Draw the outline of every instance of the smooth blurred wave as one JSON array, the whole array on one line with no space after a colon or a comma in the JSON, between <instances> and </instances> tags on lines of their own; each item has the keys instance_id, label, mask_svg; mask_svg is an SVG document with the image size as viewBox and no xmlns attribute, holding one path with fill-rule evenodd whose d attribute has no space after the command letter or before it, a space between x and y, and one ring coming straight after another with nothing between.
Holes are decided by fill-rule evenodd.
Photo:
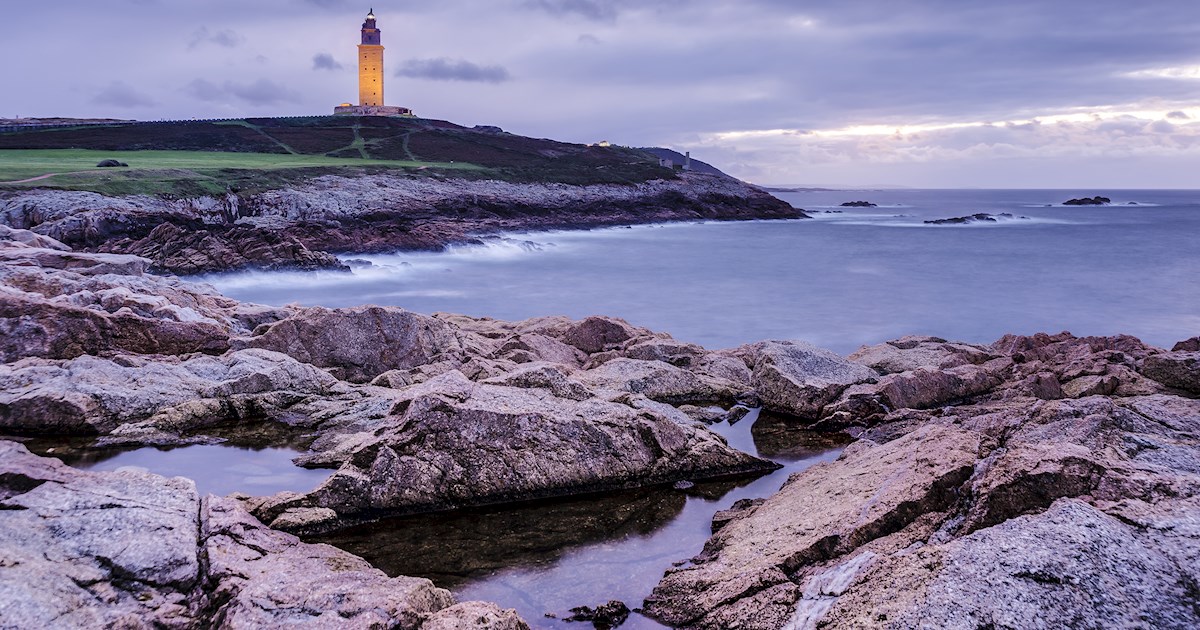
<instances>
[{"instance_id":1,"label":"smooth blurred wave","mask_svg":"<svg viewBox=\"0 0 1200 630\"><path fill-rule=\"evenodd\" d=\"M396 305L420 312L446 311L507 319L559 314L578 317L596 314L614 315L715 349L768 338L799 338L842 352L908 334L926 334L986 344L1005 334L1069 330L1077 334L1133 334L1161 347L1200 333L1200 292L1193 289L1200 272L1200 191L1066 191L890 190L880 191L778 193L781 198L813 212L816 220L688 223L508 235L442 252L359 256L353 273L251 272L202 277L234 298L271 304L295 303L339 307L370 303ZM975 215L1011 213L1014 217L962 225L931 225L923 221ZM1066 199L1100 194L1114 199L1111 206L1061 206ZM879 204L876 208L842 208L839 203L863 199Z\"/></svg>"}]
</instances>

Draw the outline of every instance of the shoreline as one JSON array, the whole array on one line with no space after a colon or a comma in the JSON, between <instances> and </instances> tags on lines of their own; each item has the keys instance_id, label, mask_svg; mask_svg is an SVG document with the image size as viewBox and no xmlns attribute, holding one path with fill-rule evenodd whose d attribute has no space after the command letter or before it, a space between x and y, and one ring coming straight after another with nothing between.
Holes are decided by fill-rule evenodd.
<instances>
[{"instance_id":1,"label":"shoreline","mask_svg":"<svg viewBox=\"0 0 1200 630\"><path fill-rule=\"evenodd\" d=\"M492 180L429 179L398 174L370 174L357 177L321 176L291 188L244 195L172 200L144 196L108 197L94 193L39 190L0 193L0 223L19 229L29 229L81 250L144 256L152 260L152 271L185 275L242 269L344 269L335 254L407 251L441 251L451 245L478 242L479 238L514 231L574 229L699 220L796 219L809 215L760 189L731 178L687 172L672 180L652 180L637 184L517 184Z\"/></svg>"},{"instance_id":2,"label":"shoreline","mask_svg":"<svg viewBox=\"0 0 1200 630\"><path fill-rule=\"evenodd\" d=\"M1200 337L1159 349L1128 336L1008 335L988 345L906 336L844 356L796 341L763 341L716 352L610 317L543 317L514 322L444 313L427 316L393 307L273 307L240 302L183 279L147 274L151 261L129 255L77 252L41 234L0 229L0 357L0 422L5 432L97 437L98 445L176 445L194 443L219 430L264 422L311 438L296 464L336 470L312 492L202 499L188 483L143 473L83 473L0 441L0 519L4 554L22 554L13 599L31 611L56 609L44 593L70 590L78 614L200 620L243 610L278 623L252 596L266 579L283 598L301 597L307 580L321 580L342 595L322 611L354 618L345 601L375 602L400 579L413 627L426 627L453 602L427 581L387 577L348 553L315 570L300 559L316 552L286 533L336 529L383 511L447 511L526 498L765 471L778 465L732 447L705 424L736 421L756 407L812 430L843 434L855 440L837 459L805 469L771 496L738 503L713 519L713 536L694 559L668 571L645 603L647 615L669 625L712 628L753 621L777 628L801 618L854 628L884 614L893 620L1017 614L1017 621L1150 618L1163 627L1184 627L1198 620L1182 585L1195 576L1176 554L1200 541L1200 533L1172 527L1200 507ZM146 527L169 528L178 535L162 562L147 555L120 556L92 541L117 540ZM258 572L206 564L230 547L218 533L232 527L259 538ZM92 544L69 561L36 560L23 551L69 548ZM1058 591L1073 584L1099 596L1064 600ZM69 518L91 533L82 539L53 524ZM1103 585L1116 580L1124 599L1113 609ZM107 604L86 594L93 586L120 594ZM84 495L105 497L109 510L85 509ZM68 579L79 570L98 575L86 588ZM165 507L148 518L140 505ZM170 567L193 566L183 579ZM144 576L132 588L124 575ZM1013 612L1011 601L1034 602Z\"/></svg>"}]
</instances>

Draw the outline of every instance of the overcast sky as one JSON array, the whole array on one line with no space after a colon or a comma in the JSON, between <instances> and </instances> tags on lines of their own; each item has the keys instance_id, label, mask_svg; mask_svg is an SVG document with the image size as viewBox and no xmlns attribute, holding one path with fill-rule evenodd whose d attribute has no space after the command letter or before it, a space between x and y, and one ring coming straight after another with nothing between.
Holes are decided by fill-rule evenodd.
<instances>
[{"instance_id":1,"label":"overcast sky","mask_svg":"<svg viewBox=\"0 0 1200 630\"><path fill-rule=\"evenodd\" d=\"M1200 187L1200 0L926 0L785 1L781 0L373 0L386 48L387 104L413 107L419 115L467 124L494 124L514 133L572 141L664 146L687 151L751 182L779 184L852 185L889 184L929 187ZM324 114L339 102L356 100L355 44L370 0L66 0L32 3L5 0L0 48L5 54L0 116L118 117L143 119Z\"/></svg>"}]
</instances>

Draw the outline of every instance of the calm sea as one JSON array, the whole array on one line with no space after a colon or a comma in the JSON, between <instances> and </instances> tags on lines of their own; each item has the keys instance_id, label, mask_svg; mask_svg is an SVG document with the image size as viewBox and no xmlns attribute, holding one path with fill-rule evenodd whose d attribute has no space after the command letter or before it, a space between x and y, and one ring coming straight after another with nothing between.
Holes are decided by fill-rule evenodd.
<instances>
[{"instance_id":1,"label":"calm sea","mask_svg":"<svg viewBox=\"0 0 1200 630\"><path fill-rule=\"evenodd\" d=\"M768 338L801 338L842 353L907 334L927 334L985 344L1004 334L1069 331L1081 335L1132 334L1160 347L1200 333L1200 191L890 190L777 193L780 198L814 213L814 220L672 224L571 232L516 234L478 246L456 247L447 252L361 256L373 264L352 274L253 272L204 277L231 297L268 304L297 303L335 307L369 303L401 306L419 312L447 311L512 320L556 313L577 317L606 313L715 349ZM1014 215L995 222L956 226L928 225L923 221L981 213ZM1106 207L1065 207L1063 200L1099 193L1114 200ZM840 208L839 203L858 200L872 201L876 208Z\"/></svg>"}]
</instances>

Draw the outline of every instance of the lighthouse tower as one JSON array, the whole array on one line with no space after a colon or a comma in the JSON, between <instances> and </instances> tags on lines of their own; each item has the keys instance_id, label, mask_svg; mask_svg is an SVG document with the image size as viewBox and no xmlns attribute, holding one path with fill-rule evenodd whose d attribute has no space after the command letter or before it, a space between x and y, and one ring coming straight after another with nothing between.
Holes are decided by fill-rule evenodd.
<instances>
[{"instance_id":1,"label":"lighthouse tower","mask_svg":"<svg viewBox=\"0 0 1200 630\"><path fill-rule=\"evenodd\" d=\"M381 32L378 28L375 15L372 8L366 18L361 31L362 38L361 43L358 47L359 73L359 105L366 107L376 107L384 105L384 48L381 44Z\"/></svg>"},{"instance_id":2,"label":"lighthouse tower","mask_svg":"<svg viewBox=\"0 0 1200 630\"><path fill-rule=\"evenodd\" d=\"M361 27L361 42L358 47L359 89L358 105L343 103L335 108L335 114L341 114L365 116L413 116L412 110L402 107L386 106L384 98L384 48L381 42L381 32L377 25L377 20L372 7Z\"/></svg>"}]
</instances>

